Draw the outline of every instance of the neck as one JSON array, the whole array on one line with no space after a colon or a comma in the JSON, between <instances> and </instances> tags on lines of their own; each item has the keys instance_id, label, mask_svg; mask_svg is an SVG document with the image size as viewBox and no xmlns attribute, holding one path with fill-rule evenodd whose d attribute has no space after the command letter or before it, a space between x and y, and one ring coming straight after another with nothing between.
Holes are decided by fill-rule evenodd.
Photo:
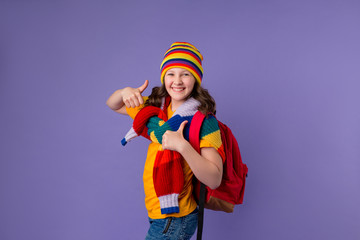
<instances>
[{"instance_id":1,"label":"neck","mask_svg":"<svg viewBox=\"0 0 360 240\"><path fill-rule=\"evenodd\" d=\"M186 100L178 101L172 99L171 102L171 108L173 112L175 112L177 108L181 106L185 101Z\"/></svg>"}]
</instances>

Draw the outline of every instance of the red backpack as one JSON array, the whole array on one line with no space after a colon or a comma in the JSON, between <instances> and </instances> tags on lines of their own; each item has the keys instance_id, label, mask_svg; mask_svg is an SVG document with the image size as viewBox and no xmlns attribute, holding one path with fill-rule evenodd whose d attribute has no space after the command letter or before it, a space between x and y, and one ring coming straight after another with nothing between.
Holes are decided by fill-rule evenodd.
<instances>
[{"instance_id":1,"label":"red backpack","mask_svg":"<svg viewBox=\"0 0 360 240\"><path fill-rule=\"evenodd\" d=\"M229 213L233 212L234 205L243 203L245 184L248 171L247 165L242 162L240 152L237 141L229 127L219 121L218 122L225 153L225 161L223 167L223 172L222 181L219 187L215 189L211 189L203 184L196 180L195 181L194 193L199 203L199 214L198 235L198 239L201 239L203 220L203 207L217 211L224 211ZM200 132L201 126L206 116L198 110L191 121L189 141L194 148L200 153Z\"/></svg>"}]
</instances>

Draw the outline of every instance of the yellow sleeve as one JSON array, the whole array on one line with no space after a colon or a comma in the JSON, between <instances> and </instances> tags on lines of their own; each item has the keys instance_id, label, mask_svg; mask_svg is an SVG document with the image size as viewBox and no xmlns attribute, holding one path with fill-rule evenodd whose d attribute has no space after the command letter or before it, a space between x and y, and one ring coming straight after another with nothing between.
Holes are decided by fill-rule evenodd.
<instances>
[{"instance_id":1,"label":"yellow sleeve","mask_svg":"<svg viewBox=\"0 0 360 240\"><path fill-rule=\"evenodd\" d=\"M200 148L208 147L212 147L216 149L220 155L224 164L225 161L225 153L224 148L222 142L220 146L217 146L213 144L209 141L204 139L201 139L200 142Z\"/></svg>"},{"instance_id":2,"label":"yellow sleeve","mask_svg":"<svg viewBox=\"0 0 360 240\"><path fill-rule=\"evenodd\" d=\"M215 146L208 141L206 140L200 140L200 148L209 147L214 147L215 149Z\"/></svg>"},{"instance_id":3,"label":"yellow sleeve","mask_svg":"<svg viewBox=\"0 0 360 240\"><path fill-rule=\"evenodd\" d=\"M137 114L144 106L144 104L141 105L137 107L132 108L130 107L131 108L126 107L126 111L129 116L133 119L134 119ZM147 99L149 98L147 96L143 96L144 103Z\"/></svg>"}]
</instances>

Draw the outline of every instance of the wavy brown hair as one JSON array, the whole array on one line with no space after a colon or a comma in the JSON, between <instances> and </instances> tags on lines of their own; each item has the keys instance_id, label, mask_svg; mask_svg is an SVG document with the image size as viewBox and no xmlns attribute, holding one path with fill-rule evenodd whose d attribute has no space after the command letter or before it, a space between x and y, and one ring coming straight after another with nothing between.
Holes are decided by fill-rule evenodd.
<instances>
[{"instance_id":1,"label":"wavy brown hair","mask_svg":"<svg viewBox=\"0 0 360 240\"><path fill-rule=\"evenodd\" d=\"M200 102L200 105L198 109L200 111L204 114L212 113L215 114L216 112L216 105L215 101L208 91L208 90L201 87L199 83L196 81L193 89L191 93L188 97L187 99L191 98L192 97ZM166 84L163 84L159 87L153 87L152 92L149 97L145 102L145 106L150 106L161 107L162 99L164 97L170 96L169 95L166 90L165 85Z\"/></svg>"}]
</instances>

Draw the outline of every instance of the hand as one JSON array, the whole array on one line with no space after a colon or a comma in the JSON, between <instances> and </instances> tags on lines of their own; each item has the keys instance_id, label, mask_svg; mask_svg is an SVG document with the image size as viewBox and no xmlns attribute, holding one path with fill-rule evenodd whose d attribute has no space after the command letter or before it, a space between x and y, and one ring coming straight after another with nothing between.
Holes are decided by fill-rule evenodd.
<instances>
[{"instance_id":1,"label":"hand","mask_svg":"<svg viewBox=\"0 0 360 240\"><path fill-rule=\"evenodd\" d=\"M183 132L184 128L188 121L186 120L182 122L178 130L176 131L169 131L169 130L164 133L162 139L162 147L164 150L166 149L175 151L180 152L184 145L188 143L185 139L183 135Z\"/></svg>"},{"instance_id":2,"label":"hand","mask_svg":"<svg viewBox=\"0 0 360 240\"><path fill-rule=\"evenodd\" d=\"M149 83L148 79L147 81L146 79L144 83L141 87L135 88L127 87L122 90L122 99L127 108L132 108L137 107L144 103L141 93L146 89Z\"/></svg>"}]
</instances>

